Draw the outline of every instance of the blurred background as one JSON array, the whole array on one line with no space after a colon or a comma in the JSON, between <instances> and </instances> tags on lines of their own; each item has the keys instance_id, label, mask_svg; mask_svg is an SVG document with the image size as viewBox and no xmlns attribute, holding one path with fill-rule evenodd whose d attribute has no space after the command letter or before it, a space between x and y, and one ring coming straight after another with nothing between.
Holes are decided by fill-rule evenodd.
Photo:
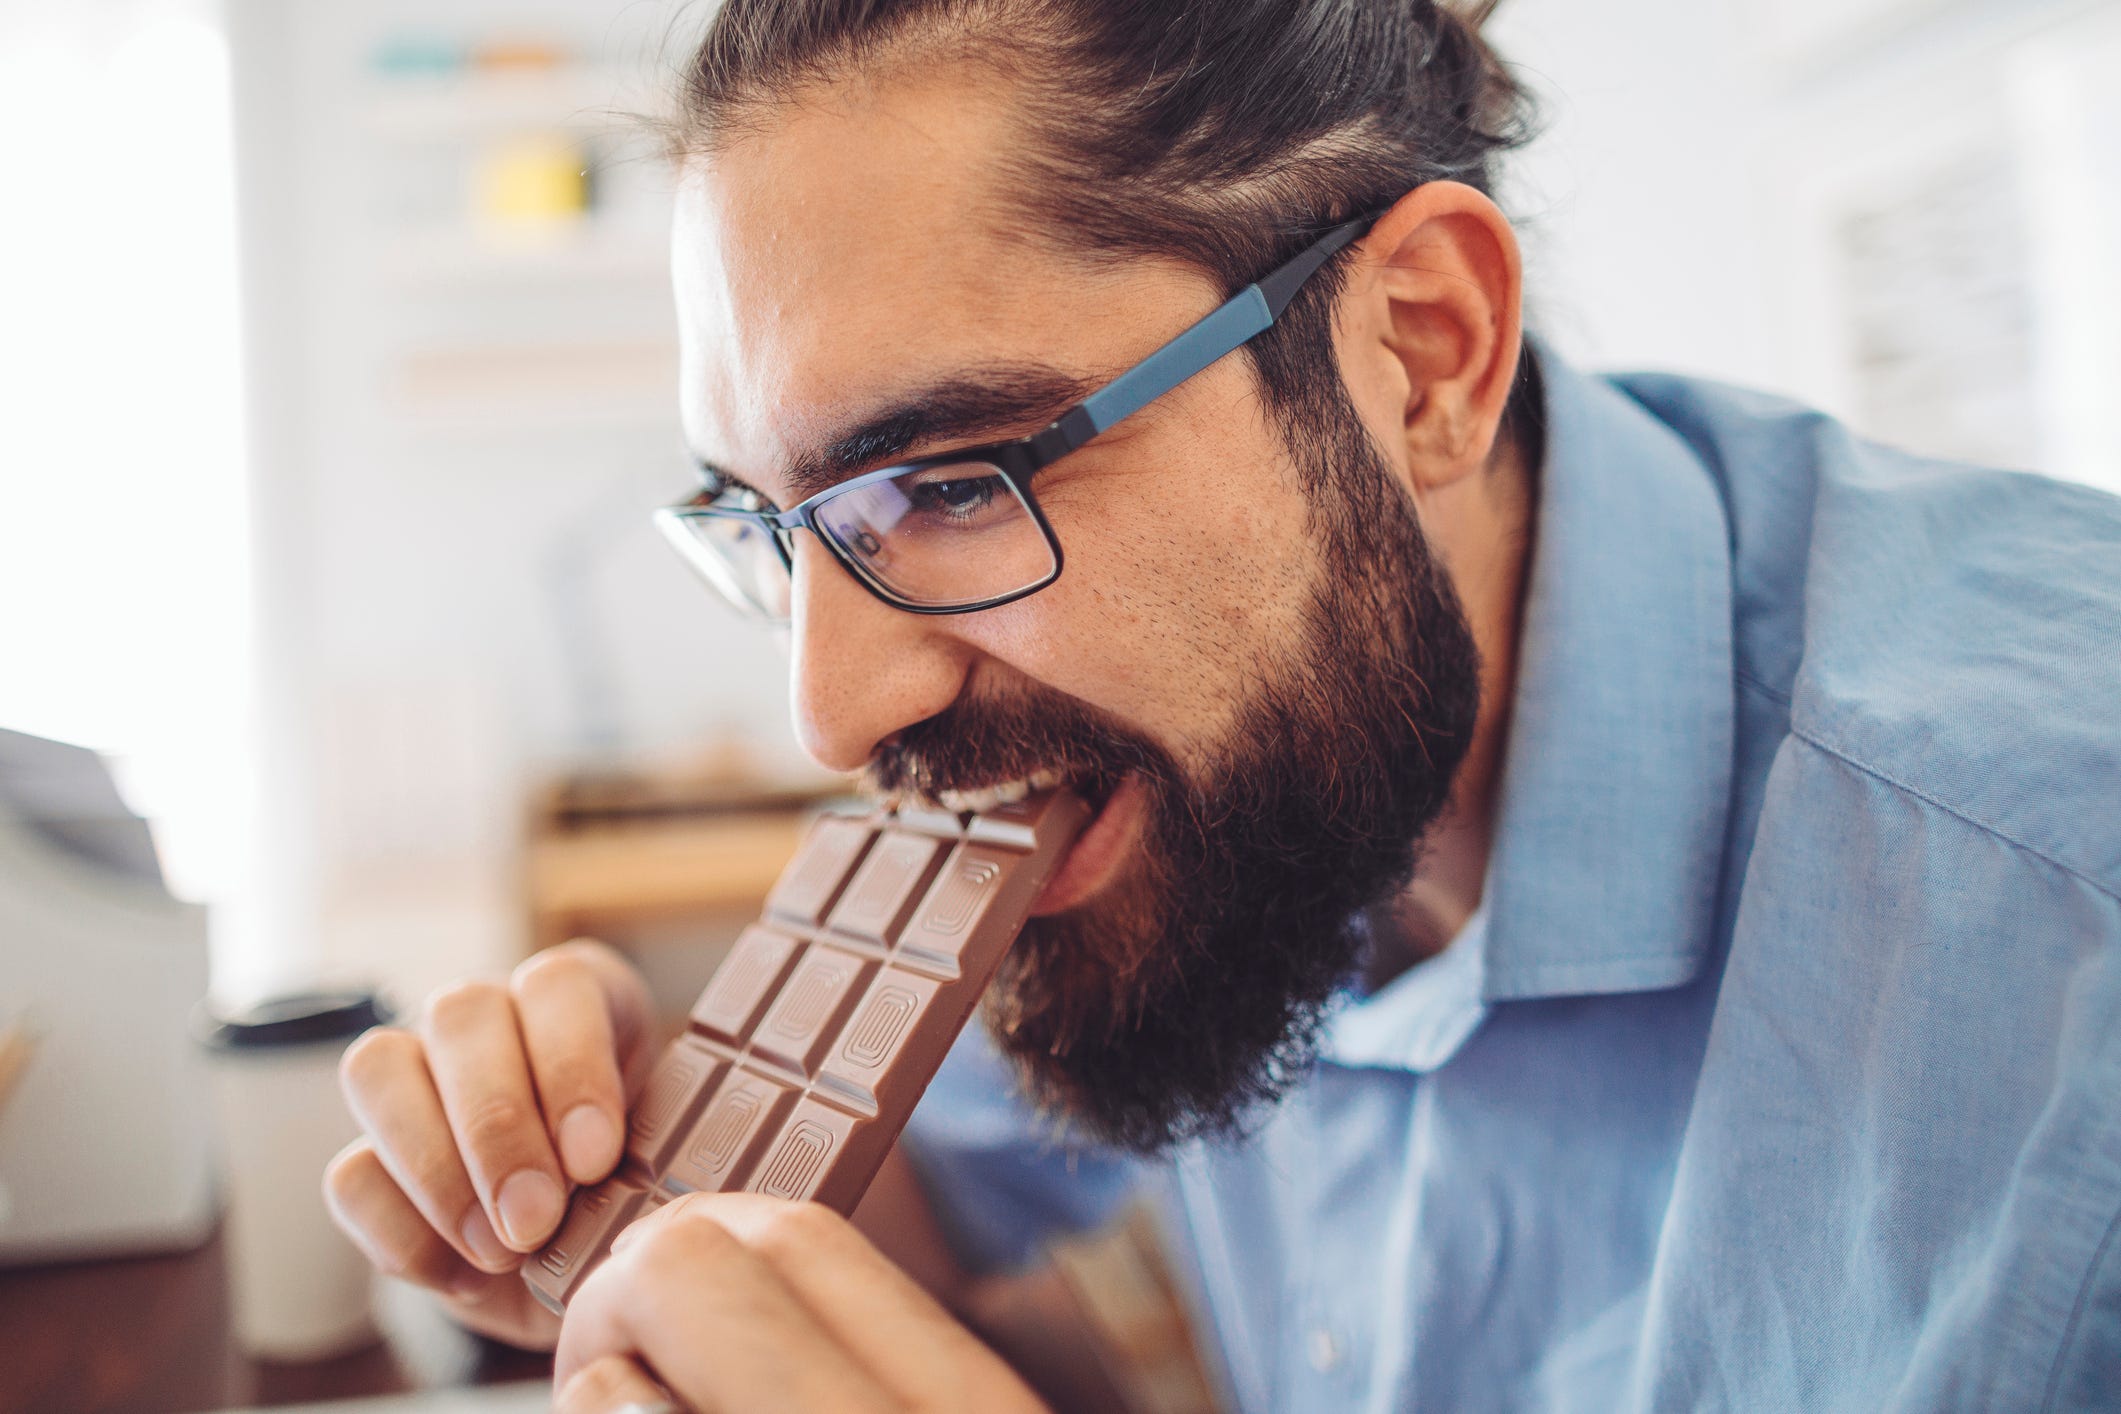
<instances>
[{"instance_id":1,"label":"blurred background","mask_svg":"<svg viewBox=\"0 0 2121 1414\"><path fill-rule=\"evenodd\" d=\"M91 745L112 758L125 799L149 820L176 893L213 904L213 984L230 996L323 977L379 980L415 996L438 980L518 954L532 939L525 845L555 824L552 794L585 776L723 777L772 790L815 788L790 738L777 645L719 610L654 538L645 512L682 489L665 244L669 182L630 114L651 112L708 8L659 0L76 0L61 6L9 0L0 34L0 102L16 141L0 243L0 453L9 509L0 519L0 726ZM1594 365L1670 367L1784 391L1923 449L2121 486L2121 271L2121 6L2089 0L1511 0L1491 34L1545 98L1545 135L1517 163L1506 200L1529 245L1533 321L1570 356Z\"/></svg>"},{"instance_id":2,"label":"blurred background","mask_svg":"<svg viewBox=\"0 0 2121 1414\"><path fill-rule=\"evenodd\" d=\"M0 243L0 729L93 748L116 779L112 797L0 737L17 813L63 843L144 818L152 845L134 873L188 905L169 926L224 1009L295 988L378 985L403 1001L583 930L628 947L679 1013L785 857L803 812L836 790L793 746L777 642L724 613L650 531L648 511L683 492L665 242L671 183L634 115L652 113L712 7L653 0L0 0L0 129L10 136ZM1914 448L2121 487L2121 2L2096 0L1508 0L1489 35L1544 99L1544 134L1514 165L1504 199L1526 236L1535 328L1585 365L1681 369L1788 393ZM0 1025L33 1006L27 971L3 962ZM18 924L0 960L48 949ZM144 893L120 912L161 917Z\"/></svg>"}]
</instances>

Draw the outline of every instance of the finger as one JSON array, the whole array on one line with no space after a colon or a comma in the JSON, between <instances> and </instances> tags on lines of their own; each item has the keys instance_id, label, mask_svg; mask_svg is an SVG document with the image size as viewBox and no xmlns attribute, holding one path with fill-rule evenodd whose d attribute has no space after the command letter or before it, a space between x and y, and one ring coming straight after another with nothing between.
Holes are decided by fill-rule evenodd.
<instances>
[{"instance_id":1,"label":"finger","mask_svg":"<svg viewBox=\"0 0 2121 1414\"><path fill-rule=\"evenodd\" d=\"M398 1027L376 1027L363 1034L344 1053L340 1066L342 1088L353 1114L370 1136L372 1147L391 1178L431 1226L473 1264L493 1273L513 1270L521 1259L497 1237L464 1166L419 1039Z\"/></svg>"},{"instance_id":2,"label":"finger","mask_svg":"<svg viewBox=\"0 0 2121 1414\"><path fill-rule=\"evenodd\" d=\"M446 988L431 999L422 1022L428 1063L454 1139L482 1205L506 1244L520 1253L534 1251L553 1233L563 1213L567 1189L534 1091L513 1002L505 989L494 983L466 982Z\"/></svg>"},{"instance_id":3,"label":"finger","mask_svg":"<svg viewBox=\"0 0 2121 1414\"><path fill-rule=\"evenodd\" d=\"M601 1357L585 1366L557 1392L552 1414L615 1414L630 1407L646 1410L666 1409L678 1414L677 1406L669 1402L668 1394L637 1362L623 1355Z\"/></svg>"},{"instance_id":4,"label":"finger","mask_svg":"<svg viewBox=\"0 0 2121 1414\"><path fill-rule=\"evenodd\" d=\"M326 1205L333 1219L380 1272L440 1291L467 1296L481 1292L492 1278L475 1267L438 1234L389 1173L367 1138L346 1145L326 1168L323 1184Z\"/></svg>"},{"instance_id":5,"label":"finger","mask_svg":"<svg viewBox=\"0 0 2121 1414\"><path fill-rule=\"evenodd\" d=\"M568 954L580 960L597 979L611 1024L630 1102L652 1068L660 1048L653 1002L641 973L624 953L598 940L580 936L547 951Z\"/></svg>"},{"instance_id":6,"label":"finger","mask_svg":"<svg viewBox=\"0 0 2121 1414\"><path fill-rule=\"evenodd\" d=\"M613 1023L598 974L579 952L564 946L540 952L517 968L510 984L540 1106L548 1124L550 1139L572 1180L585 1185L603 1178L617 1163L622 1149L625 1100Z\"/></svg>"},{"instance_id":7,"label":"finger","mask_svg":"<svg viewBox=\"0 0 2121 1414\"><path fill-rule=\"evenodd\" d=\"M564 1384L588 1365L607 1356L630 1356L692 1407L711 1410L886 1411L899 1406L823 1327L767 1263L713 1221L663 1222L591 1273L567 1307L555 1364L555 1382Z\"/></svg>"},{"instance_id":8,"label":"finger","mask_svg":"<svg viewBox=\"0 0 2121 1414\"><path fill-rule=\"evenodd\" d=\"M651 1218L674 1221L706 1219L726 1230L769 1266L836 1341L901 1400L919 1404L935 1387L939 1368L953 1371L953 1381L962 1387L966 1406L993 1410L1037 1406L1030 1393L1002 1361L843 1218L820 1204L739 1193L694 1195L670 1205Z\"/></svg>"}]
</instances>

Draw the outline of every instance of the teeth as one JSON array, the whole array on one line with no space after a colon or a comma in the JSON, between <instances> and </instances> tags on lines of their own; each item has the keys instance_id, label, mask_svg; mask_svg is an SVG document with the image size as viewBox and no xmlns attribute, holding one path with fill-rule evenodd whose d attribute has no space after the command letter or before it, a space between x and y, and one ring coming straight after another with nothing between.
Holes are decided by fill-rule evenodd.
<instances>
[{"instance_id":1,"label":"teeth","mask_svg":"<svg viewBox=\"0 0 2121 1414\"><path fill-rule=\"evenodd\" d=\"M984 812L1001 805L1020 802L1034 792L1058 785L1061 779L1059 771L1043 769L1026 778L991 785L971 790L943 790L936 793L936 800L944 809L955 812Z\"/></svg>"}]
</instances>

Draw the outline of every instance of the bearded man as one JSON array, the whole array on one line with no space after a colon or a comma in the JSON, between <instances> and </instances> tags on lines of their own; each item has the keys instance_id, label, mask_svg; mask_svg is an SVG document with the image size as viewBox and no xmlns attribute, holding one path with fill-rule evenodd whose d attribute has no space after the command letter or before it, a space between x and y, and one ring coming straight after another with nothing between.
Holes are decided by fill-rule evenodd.
<instances>
[{"instance_id":1,"label":"bearded man","mask_svg":"<svg viewBox=\"0 0 2121 1414\"><path fill-rule=\"evenodd\" d=\"M1489 194L1523 99L1465 16L1416 0L726 0L684 76L673 266L683 348L682 416L702 485L663 521L701 571L740 606L788 622L795 724L818 762L957 809L1064 782L1096 808L994 989L851 1226L813 1205L704 1194L659 1210L584 1285L561 1328L510 1273L551 1234L569 1188L610 1172L647 1024L642 982L611 950L578 943L433 999L417 1029L375 1031L347 1055L347 1090L368 1131L327 1175L335 1211L383 1267L442 1289L468 1325L558 1351L562 1410L673 1400L695 1409L1034 1409L1038 1397L963 1324L992 1282L1136 1193L1154 1195L1232 1404L1247 1410L2090 1408L2117 1397L2121 1319L2121 502L2078 487L1901 456L1785 402L1676 377L1590 378L1522 335L1519 247Z\"/></svg>"}]
</instances>

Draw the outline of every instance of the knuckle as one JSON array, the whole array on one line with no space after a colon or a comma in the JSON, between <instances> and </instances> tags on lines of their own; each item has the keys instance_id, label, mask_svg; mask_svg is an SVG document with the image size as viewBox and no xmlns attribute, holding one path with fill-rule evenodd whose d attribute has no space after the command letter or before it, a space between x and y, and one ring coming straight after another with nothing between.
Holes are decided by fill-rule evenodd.
<instances>
[{"instance_id":1,"label":"knuckle","mask_svg":"<svg viewBox=\"0 0 2121 1414\"><path fill-rule=\"evenodd\" d=\"M771 1258L781 1255L815 1251L837 1246L845 1236L846 1223L836 1213L816 1202L790 1202L777 1207L759 1222L753 1245L761 1254Z\"/></svg>"},{"instance_id":2,"label":"knuckle","mask_svg":"<svg viewBox=\"0 0 2121 1414\"><path fill-rule=\"evenodd\" d=\"M551 954L573 958L587 963L596 960L625 960L624 953L603 940L585 935L578 935L544 951Z\"/></svg>"},{"instance_id":3,"label":"knuckle","mask_svg":"<svg viewBox=\"0 0 2121 1414\"><path fill-rule=\"evenodd\" d=\"M703 1267L721 1264L736 1254L741 1245L732 1233L694 1206L645 1233L638 1243L640 1265L651 1280L670 1278L680 1281L694 1279Z\"/></svg>"},{"instance_id":4,"label":"knuckle","mask_svg":"<svg viewBox=\"0 0 2121 1414\"><path fill-rule=\"evenodd\" d=\"M459 1139L473 1151L482 1153L520 1148L526 1135L542 1131L542 1122L533 1108L517 1098L507 1095L493 1095L476 1100L464 1108L457 1125Z\"/></svg>"},{"instance_id":5,"label":"knuckle","mask_svg":"<svg viewBox=\"0 0 2121 1414\"><path fill-rule=\"evenodd\" d=\"M422 1054L421 1042L409 1032L397 1027L377 1026L369 1029L354 1040L342 1054L339 1064L339 1075L342 1088L348 1094L365 1093L377 1088L389 1077L402 1072L409 1061Z\"/></svg>"},{"instance_id":6,"label":"knuckle","mask_svg":"<svg viewBox=\"0 0 2121 1414\"><path fill-rule=\"evenodd\" d=\"M373 1150L365 1142L357 1142L344 1148L326 1165L322 1180L322 1189L328 1205L335 1213L350 1207L372 1183L374 1174L381 1166Z\"/></svg>"},{"instance_id":7,"label":"knuckle","mask_svg":"<svg viewBox=\"0 0 2121 1414\"><path fill-rule=\"evenodd\" d=\"M495 983L481 979L466 979L445 986L431 996L426 1007L426 1027L433 1034L448 1034L460 1031L492 1017L498 1009L509 1004L505 990Z\"/></svg>"},{"instance_id":8,"label":"knuckle","mask_svg":"<svg viewBox=\"0 0 2121 1414\"><path fill-rule=\"evenodd\" d=\"M434 1211L445 1211L466 1185L460 1160L443 1144L423 1147L423 1152L406 1155L392 1154L407 1185L408 1196L418 1201L424 1198Z\"/></svg>"},{"instance_id":9,"label":"knuckle","mask_svg":"<svg viewBox=\"0 0 2121 1414\"><path fill-rule=\"evenodd\" d=\"M564 1053L543 1055L536 1064L537 1082L555 1126L578 1102L598 1100L624 1105L615 1080L605 1080L605 1073L616 1071L616 1061L605 1061L601 1067L588 1055Z\"/></svg>"},{"instance_id":10,"label":"knuckle","mask_svg":"<svg viewBox=\"0 0 2121 1414\"><path fill-rule=\"evenodd\" d=\"M564 944L540 951L516 966L511 975L511 988L517 992L552 986L579 986L593 983L594 979L590 964L579 949L570 951L572 944Z\"/></svg>"}]
</instances>

